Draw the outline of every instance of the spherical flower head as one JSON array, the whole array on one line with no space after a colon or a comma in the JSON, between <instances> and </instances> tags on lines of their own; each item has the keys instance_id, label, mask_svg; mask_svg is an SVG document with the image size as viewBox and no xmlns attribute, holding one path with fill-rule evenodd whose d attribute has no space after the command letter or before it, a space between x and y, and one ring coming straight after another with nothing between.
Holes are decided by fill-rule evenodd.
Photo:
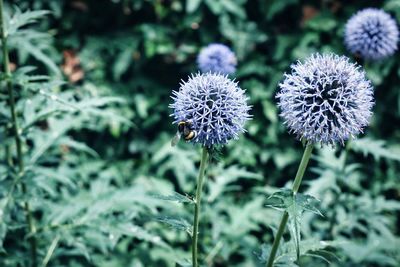
<instances>
[{"instance_id":1,"label":"spherical flower head","mask_svg":"<svg viewBox=\"0 0 400 267\"><path fill-rule=\"evenodd\" d=\"M173 102L170 106L173 110L174 123L185 122L190 122L192 130L196 132L196 137L190 141L194 143L199 143L206 147L211 147L215 145L225 145L229 140L238 138L239 133L244 132L244 124L250 117L248 113L250 108L247 104L247 98L244 91L239 87L237 82L233 81L226 76L214 73L207 73L192 75L187 82L182 82L179 91L173 91L172 98Z\"/></svg>"},{"instance_id":2,"label":"spherical flower head","mask_svg":"<svg viewBox=\"0 0 400 267\"><path fill-rule=\"evenodd\" d=\"M374 104L373 95L373 89L370 82L365 78L365 74L357 65L350 63L348 58L331 54L314 54L304 61L291 65L291 74L286 74L283 82L279 84L280 90L277 95L278 103L282 116L291 132L297 134L298 138L309 143L334 144L338 142L343 145L345 140L352 138L359 134L368 123L372 114L371 110Z\"/></svg>"},{"instance_id":3,"label":"spherical flower head","mask_svg":"<svg viewBox=\"0 0 400 267\"><path fill-rule=\"evenodd\" d=\"M224 74L231 74L235 72L237 63L237 60L234 53L230 49L230 48L222 44L211 44L201 50L197 58L198 68L199 66L200 71L204 73L209 72Z\"/></svg>"},{"instance_id":4,"label":"spherical flower head","mask_svg":"<svg viewBox=\"0 0 400 267\"><path fill-rule=\"evenodd\" d=\"M395 20L387 13L379 9L372 8L368 8L358 12L350 18L345 27L345 43L348 49L353 53L361 56L366 59L374 60L378 60L386 58L394 53L397 49L397 45L399 37L399 31Z\"/></svg>"}]
</instances>

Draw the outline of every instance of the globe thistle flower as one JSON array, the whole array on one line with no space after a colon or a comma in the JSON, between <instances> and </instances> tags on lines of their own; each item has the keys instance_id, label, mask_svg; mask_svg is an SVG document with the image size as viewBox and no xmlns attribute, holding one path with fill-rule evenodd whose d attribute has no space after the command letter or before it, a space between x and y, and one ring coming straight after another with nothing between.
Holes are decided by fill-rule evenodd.
<instances>
[{"instance_id":1,"label":"globe thistle flower","mask_svg":"<svg viewBox=\"0 0 400 267\"><path fill-rule=\"evenodd\" d=\"M173 110L174 123L178 124L181 122L189 122L191 129L196 132L196 136L190 141L194 143L199 143L206 147L211 147L214 145L221 145L226 144L229 140L238 138L239 133L244 132L244 124L250 117L248 113L250 108L246 103L248 99L245 95L245 91L240 88L237 83L223 75L214 73L200 74L192 75L187 82L182 81L179 91L173 91L172 96L173 102L170 106Z\"/></svg>"},{"instance_id":2,"label":"globe thistle flower","mask_svg":"<svg viewBox=\"0 0 400 267\"><path fill-rule=\"evenodd\" d=\"M277 95L278 106L288 128L300 138L305 140L309 143L333 144L338 142L344 145L344 141L359 134L368 123L372 114L371 110L374 103L371 83L366 79L365 74L357 65L350 63L347 57L330 54L314 54L303 62L298 62L291 66L291 74L285 74L285 79L279 86L281 90Z\"/></svg>"},{"instance_id":3,"label":"globe thistle flower","mask_svg":"<svg viewBox=\"0 0 400 267\"><path fill-rule=\"evenodd\" d=\"M211 44L201 50L197 58L198 68L199 66L200 71L204 73L209 72L213 72L223 74L231 74L235 72L237 63L237 60L234 53L230 49L230 48L222 44Z\"/></svg>"},{"instance_id":4,"label":"globe thistle flower","mask_svg":"<svg viewBox=\"0 0 400 267\"><path fill-rule=\"evenodd\" d=\"M372 8L368 8L358 12L350 18L345 27L345 44L350 51L355 54L359 54L366 59L379 60L387 57L391 55L396 51L399 35L399 31L395 20L387 13L379 9Z\"/></svg>"}]
</instances>

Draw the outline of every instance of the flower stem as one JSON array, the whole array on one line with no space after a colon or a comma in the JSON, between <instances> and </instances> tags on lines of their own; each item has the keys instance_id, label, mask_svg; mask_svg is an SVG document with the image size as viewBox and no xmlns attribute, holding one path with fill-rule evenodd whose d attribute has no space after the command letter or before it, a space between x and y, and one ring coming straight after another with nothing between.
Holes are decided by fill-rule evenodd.
<instances>
[{"instance_id":1,"label":"flower stem","mask_svg":"<svg viewBox=\"0 0 400 267\"><path fill-rule=\"evenodd\" d=\"M5 153L7 165L10 167L12 167L13 164L12 159L11 153L11 149L9 144L6 144L5 147Z\"/></svg>"},{"instance_id":2,"label":"flower stem","mask_svg":"<svg viewBox=\"0 0 400 267\"><path fill-rule=\"evenodd\" d=\"M10 109L11 116L12 122L12 129L14 134L17 153L18 174L16 179L21 178L24 174L24 164L22 150L22 144L20 135L20 131L18 125L17 117L15 105L15 100L13 88L12 77L10 69L9 58L9 54L7 44L7 34L5 31L5 26L3 13L4 9L3 0L0 0L0 29L2 49L3 59L3 63L4 71L6 78L6 84L8 92ZM28 200L24 202L24 207L26 219L28 225L30 236L29 238L31 254L31 262L33 267L37 266L36 245L36 240L34 236L35 231L35 227L33 222L33 218ZM24 196L27 192L26 186L22 181L22 189Z\"/></svg>"},{"instance_id":3,"label":"flower stem","mask_svg":"<svg viewBox=\"0 0 400 267\"><path fill-rule=\"evenodd\" d=\"M206 147L203 147L199 173L197 182L197 186L195 200L195 209L193 226L192 249L192 266L194 267L198 267L198 245L197 247L198 238L199 216L200 212L201 196L204 178L205 172L206 167L209 155Z\"/></svg>"},{"instance_id":4,"label":"flower stem","mask_svg":"<svg viewBox=\"0 0 400 267\"><path fill-rule=\"evenodd\" d=\"M303 177L310 158L312 153L313 147L313 145L312 144L308 144L306 147L301 160L295 179L293 185L292 190L295 195L298 191Z\"/></svg>"},{"instance_id":5,"label":"flower stem","mask_svg":"<svg viewBox=\"0 0 400 267\"><path fill-rule=\"evenodd\" d=\"M307 166L312 153L313 148L313 144L308 144L306 147L301 160L293 185L292 190L293 194L296 194L298 191ZM266 267L272 267L274 262L275 257L284 231L289 217L289 214L285 211L283 215L275 237L269 257Z\"/></svg>"}]
</instances>

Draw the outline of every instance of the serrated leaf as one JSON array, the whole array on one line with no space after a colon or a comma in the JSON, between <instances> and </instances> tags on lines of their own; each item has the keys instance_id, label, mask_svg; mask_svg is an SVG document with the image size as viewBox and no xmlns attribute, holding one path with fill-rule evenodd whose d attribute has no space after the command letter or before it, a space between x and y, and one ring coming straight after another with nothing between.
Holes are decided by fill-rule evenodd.
<instances>
[{"instance_id":1,"label":"serrated leaf","mask_svg":"<svg viewBox=\"0 0 400 267\"><path fill-rule=\"evenodd\" d=\"M236 182L240 179L249 179L260 180L262 179L262 175L248 171L235 165L233 165L227 168L221 165L214 169L215 173L213 173L213 176L217 176L215 180L209 180L210 187L209 185L209 194L207 200L210 202L215 201L215 199L222 195L224 192L237 190L239 189L231 184Z\"/></svg>"},{"instance_id":2,"label":"serrated leaf","mask_svg":"<svg viewBox=\"0 0 400 267\"><path fill-rule=\"evenodd\" d=\"M300 256L304 256L315 257L329 263L329 261L326 257L328 256L337 259L336 255L324 249L328 247L341 247L346 242L340 241L320 240L312 238L313 239L308 239L300 241L300 246L302 249ZM297 266L296 261L298 260L296 251L293 247L293 242L287 242L282 245L281 252L276 258L274 262L274 266L279 266L283 267L290 266Z\"/></svg>"},{"instance_id":3,"label":"serrated leaf","mask_svg":"<svg viewBox=\"0 0 400 267\"><path fill-rule=\"evenodd\" d=\"M59 69L52 59L48 56L48 54L44 52L41 48L31 43L29 39L18 38L18 44L20 48L25 50L29 52L33 57L40 61L45 65L59 77L61 77L61 73Z\"/></svg>"},{"instance_id":4,"label":"serrated leaf","mask_svg":"<svg viewBox=\"0 0 400 267\"><path fill-rule=\"evenodd\" d=\"M189 203L194 204L194 200L188 196L183 195L177 192L173 192L173 194L171 195L160 195L156 194L150 195L153 197L157 199L170 201L174 201L180 203Z\"/></svg>"},{"instance_id":5,"label":"serrated leaf","mask_svg":"<svg viewBox=\"0 0 400 267\"><path fill-rule=\"evenodd\" d=\"M315 198L309 195L302 194L298 193L294 195L291 189L282 189L272 194L268 199L267 206L280 210L283 210L289 214L289 229L293 240L295 245L297 258L300 256L300 246L301 234L300 230L301 222L301 217L304 211L310 211L318 215L322 216L321 212L320 212L316 206L319 201Z\"/></svg>"},{"instance_id":6,"label":"serrated leaf","mask_svg":"<svg viewBox=\"0 0 400 267\"><path fill-rule=\"evenodd\" d=\"M157 220L159 221L167 224L173 228L177 230L182 230L190 234L191 236L193 232L192 227L192 226L189 222L182 218L170 217L158 217Z\"/></svg>"},{"instance_id":7,"label":"serrated leaf","mask_svg":"<svg viewBox=\"0 0 400 267\"><path fill-rule=\"evenodd\" d=\"M328 247L339 247L345 243L347 243L345 241L329 240L319 240L312 238L314 239L310 239L302 240L301 242L301 246L303 249L304 253L308 252L309 251L316 251L327 248Z\"/></svg>"},{"instance_id":8,"label":"serrated leaf","mask_svg":"<svg viewBox=\"0 0 400 267\"><path fill-rule=\"evenodd\" d=\"M294 202L298 203L304 211L309 211L315 214L319 215L323 217L323 215L318 209L316 206L318 205L320 201L314 197L310 195L303 194L297 193L295 196L296 201Z\"/></svg>"},{"instance_id":9,"label":"serrated leaf","mask_svg":"<svg viewBox=\"0 0 400 267\"><path fill-rule=\"evenodd\" d=\"M102 222L102 225L99 225L99 228L104 232L109 233L109 238L115 242L122 236L129 236L137 238L141 240L147 241L164 247L168 247L168 245L162 240L160 236L155 235L143 228L133 224L130 222L117 222L111 221L113 222L107 223ZM93 227L97 227L97 225L93 225Z\"/></svg>"},{"instance_id":10,"label":"serrated leaf","mask_svg":"<svg viewBox=\"0 0 400 267\"><path fill-rule=\"evenodd\" d=\"M72 188L76 188L76 186L73 182L71 178L61 173L50 168L35 166L32 170L33 172L42 177L44 177L47 179L54 179L61 183L69 186Z\"/></svg>"},{"instance_id":11,"label":"serrated leaf","mask_svg":"<svg viewBox=\"0 0 400 267\"><path fill-rule=\"evenodd\" d=\"M299 259L300 255L300 248L301 232L300 228L301 222L301 217L303 210L297 204L295 200L291 206L287 208L287 211L289 215L289 229L290 233L295 245L296 253L296 258Z\"/></svg>"},{"instance_id":12,"label":"serrated leaf","mask_svg":"<svg viewBox=\"0 0 400 267\"><path fill-rule=\"evenodd\" d=\"M7 32L8 35L12 35L16 33L18 29L22 27L35 22L39 19L50 13L50 11L45 10L29 11L21 12L21 10L16 7L15 12L11 18L8 23Z\"/></svg>"},{"instance_id":13,"label":"serrated leaf","mask_svg":"<svg viewBox=\"0 0 400 267\"><path fill-rule=\"evenodd\" d=\"M350 147L353 151L359 152L363 153L364 156L371 155L373 156L375 160L380 160L381 158L385 158L393 160L400 161L400 151L398 151L386 148L386 142L382 140L374 140L370 138L363 138L361 139L353 140Z\"/></svg>"}]
</instances>

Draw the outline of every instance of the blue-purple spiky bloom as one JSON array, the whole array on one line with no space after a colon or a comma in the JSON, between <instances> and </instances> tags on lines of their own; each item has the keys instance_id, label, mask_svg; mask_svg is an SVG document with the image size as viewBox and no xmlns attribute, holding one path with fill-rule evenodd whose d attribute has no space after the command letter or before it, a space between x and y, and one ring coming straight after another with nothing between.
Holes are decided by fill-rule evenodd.
<instances>
[{"instance_id":1,"label":"blue-purple spiky bloom","mask_svg":"<svg viewBox=\"0 0 400 267\"><path fill-rule=\"evenodd\" d=\"M248 113L250 108L247 104L247 98L244 91L238 85L238 83L233 81L226 76L214 73L200 74L192 75L187 82L182 82L179 91L173 91L173 102L170 106L173 110L174 123L178 123L181 121L189 121L192 125L193 130L198 134L191 142L195 143L199 143L207 147L226 144L231 139L237 139L239 134L244 131L244 124L250 117Z\"/></svg>"},{"instance_id":2,"label":"blue-purple spiky bloom","mask_svg":"<svg viewBox=\"0 0 400 267\"><path fill-rule=\"evenodd\" d=\"M301 139L309 143L334 144L338 142L342 144L346 140L359 134L368 123L372 114L371 110L374 104L373 95L373 89L370 82L366 79L365 74L357 65L350 63L347 57L330 54L314 54L302 62L291 65L291 73L285 75L285 79L279 86L281 90L277 95L278 105L281 110L281 115L289 129Z\"/></svg>"},{"instance_id":3,"label":"blue-purple spiky bloom","mask_svg":"<svg viewBox=\"0 0 400 267\"><path fill-rule=\"evenodd\" d=\"M235 54L231 50L230 48L222 44L211 44L201 50L197 58L198 68L199 66L200 71L204 73L209 72L224 74L230 74L234 73L236 69L237 61Z\"/></svg>"},{"instance_id":4,"label":"blue-purple spiky bloom","mask_svg":"<svg viewBox=\"0 0 400 267\"><path fill-rule=\"evenodd\" d=\"M393 54L396 50L399 37L399 31L395 20L387 13L379 9L372 8L368 8L358 12L350 18L345 27L345 43L348 49L354 54L358 54L364 58L374 60L379 60L387 57Z\"/></svg>"}]
</instances>

